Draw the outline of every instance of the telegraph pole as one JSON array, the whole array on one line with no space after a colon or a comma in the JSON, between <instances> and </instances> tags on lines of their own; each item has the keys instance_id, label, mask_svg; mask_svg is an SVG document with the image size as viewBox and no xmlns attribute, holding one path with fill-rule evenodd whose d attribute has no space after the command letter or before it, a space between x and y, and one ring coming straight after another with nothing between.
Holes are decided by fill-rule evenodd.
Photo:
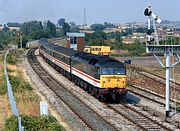
<instances>
[{"instance_id":1,"label":"telegraph pole","mask_svg":"<svg viewBox=\"0 0 180 131\"><path fill-rule=\"evenodd\" d=\"M20 34L20 48L22 51L22 31Z\"/></svg>"},{"instance_id":2,"label":"telegraph pole","mask_svg":"<svg viewBox=\"0 0 180 131\"><path fill-rule=\"evenodd\" d=\"M18 35L20 39L20 48L22 51L22 41L23 43L22 38L22 32L18 32Z\"/></svg>"}]
</instances>

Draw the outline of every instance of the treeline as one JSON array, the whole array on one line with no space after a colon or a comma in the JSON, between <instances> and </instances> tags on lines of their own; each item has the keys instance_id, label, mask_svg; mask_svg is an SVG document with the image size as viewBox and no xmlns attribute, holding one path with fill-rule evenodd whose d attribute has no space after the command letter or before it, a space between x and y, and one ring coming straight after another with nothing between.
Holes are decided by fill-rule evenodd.
<instances>
[{"instance_id":1,"label":"treeline","mask_svg":"<svg viewBox=\"0 0 180 131\"><path fill-rule=\"evenodd\" d=\"M74 22L67 23L65 20L66 19L60 18L62 19L58 20L57 25L56 25L52 22L50 20L42 22L40 21L36 21L26 22L22 24L21 29L22 35L23 35L25 40L27 41L32 40L36 40L42 38L47 38L62 37L66 36L66 33L69 32L79 32L79 29Z\"/></svg>"},{"instance_id":2,"label":"treeline","mask_svg":"<svg viewBox=\"0 0 180 131\"><path fill-rule=\"evenodd\" d=\"M129 32L129 30L125 30L124 32L120 32L116 31L117 32L106 33L102 31L95 31L94 33L90 34L86 34L86 45L93 46L110 46L112 50L125 50L129 52L125 54L122 55L125 56L137 56L141 55L145 53L145 43L141 43L137 38L134 43L130 44L125 44L123 43L123 39L122 37L127 35Z\"/></svg>"},{"instance_id":3,"label":"treeline","mask_svg":"<svg viewBox=\"0 0 180 131\"><path fill-rule=\"evenodd\" d=\"M39 39L42 38L47 38L62 37L66 36L66 33L69 32L79 32L79 26L76 25L75 22L69 22L69 23L63 18L62 18L57 21L57 25L50 21L51 20L40 22L42 21L35 21L25 22L21 24L17 23L12 23L10 22L6 24L8 25L4 25L4 27L0 32L0 48L2 48L8 44L11 44L20 45L20 35L22 35L22 39L23 45L24 47L26 44L26 42ZM11 27L19 27L19 30L10 30Z\"/></svg>"},{"instance_id":4,"label":"treeline","mask_svg":"<svg viewBox=\"0 0 180 131\"><path fill-rule=\"evenodd\" d=\"M15 43L13 42L17 43L18 39L17 41L16 34L16 30L14 30L10 31L8 27L5 26L0 32L0 49L4 48L6 46L11 43Z\"/></svg>"},{"instance_id":5,"label":"treeline","mask_svg":"<svg viewBox=\"0 0 180 131\"><path fill-rule=\"evenodd\" d=\"M114 25L114 24L106 22L103 23L105 24L96 23L91 25L91 29L94 31L101 31L108 28L114 28L118 27Z\"/></svg>"}]
</instances>

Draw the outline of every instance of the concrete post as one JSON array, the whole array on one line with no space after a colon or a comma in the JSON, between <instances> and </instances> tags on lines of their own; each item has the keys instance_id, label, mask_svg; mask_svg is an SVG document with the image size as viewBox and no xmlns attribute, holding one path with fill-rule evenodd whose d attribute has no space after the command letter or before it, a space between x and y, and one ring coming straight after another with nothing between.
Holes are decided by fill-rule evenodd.
<instances>
[{"instance_id":1,"label":"concrete post","mask_svg":"<svg viewBox=\"0 0 180 131\"><path fill-rule=\"evenodd\" d=\"M170 53L168 53L170 52L166 53L166 117L169 117L170 115Z\"/></svg>"}]
</instances>

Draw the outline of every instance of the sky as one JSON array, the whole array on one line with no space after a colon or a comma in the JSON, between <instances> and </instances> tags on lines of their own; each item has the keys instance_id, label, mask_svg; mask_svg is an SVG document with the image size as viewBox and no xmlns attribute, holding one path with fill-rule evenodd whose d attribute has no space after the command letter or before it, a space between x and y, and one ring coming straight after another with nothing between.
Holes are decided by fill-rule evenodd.
<instances>
[{"instance_id":1,"label":"sky","mask_svg":"<svg viewBox=\"0 0 180 131\"><path fill-rule=\"evenodd\" d=\"M73 21L77 24L83 24L84 8L86 9L86 20L88 25L95 23L102 23L106 21L108 22L115 23L139 22L143 22L148 19L143 15L144 10L147 6L150 1L154 13L162 18L160 19L167 20L180 21L180 0L0 0L0 24L4 24L8 22L20 22L20 23L33 20L38 20L42 21L46 20L50 20L55 23L61 18L65 18L67 22Z\"/></svg>"}]
</instances>

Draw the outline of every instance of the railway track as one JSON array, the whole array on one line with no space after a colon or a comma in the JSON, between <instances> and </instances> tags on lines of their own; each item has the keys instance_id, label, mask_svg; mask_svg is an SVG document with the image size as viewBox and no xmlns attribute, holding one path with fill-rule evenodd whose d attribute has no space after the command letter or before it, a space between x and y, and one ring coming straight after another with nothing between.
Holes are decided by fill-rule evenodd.
<instances>
[{"instance_id":1,"label":"railway track","mask_svg":"<svg viewBox=\"0 0 180 131\"><path fill-rule=\"evenodd\" d=\"M142 76L148 77L161 83L165 85L166 81L166 79L165 78L151 73L147 71L142 70L142 71L139 72L139 74L144 75ZM175 85L175 87L178 92L180 92L180 84L171 80L171 85L172 87L174 83Z\"/></svg>"},{"instance_id":2,"label":"railway track","mask_svg":"<svg viewBox=\"0 0 180 131\"><path fill-rule=\"evenodd\" d=\"M166 84L166 79L163 77L155 74L146 70L137 68L138 67L131 66L127 66L129 69L136 70L137 73L145 77L147 77L160 83L164 85ZM171 82L171 86L175 86L175 88L179 93L180 91L180 83L178 83L174 81L170 80Z\"/></svg>"},{"instance_id":3,"label":"railway track","mask_svg":"<svg viewBox=\"0 0 180 131\"><path fill-rule=\"evenodd\" d=\"M128 87L127 86L128 91L138 96L142 97L151 101L159 104L165 106L165 97L161 95L155 93L151 91L141 88L140 88L137 86L132 85ZM172 106L175 102L177 105L180 105L180 101L172 99L171 98L171 102L170 102L172 108L176 108L173 106Z\"/></svg>"},{"instance_id":4,"label":"railway track","mask_svg":"<svg viewBox=\"0 0 180 131\"><path fill-rule=\"evenodd\" d=\"M31 49L28 53L28 60L30 64L40 78L45 82L47 86L51 88L51 89L63 102L67 104L67 105L82 121L92 130L96 130L100 131L109 130L109 131L113 130L117 130L113 125L108 122L102 117L88 106L74 95L67 90L62 84L58 82L53 78L42 68L35 55L34 56L35 49Z\"/></svg>"},{"instance_id":5,"label":"railway track","mask_svg":"<svg viewBox=\"0 0 180 131\"><path fill-rule=\"evenodd\" d=\"M153 130L162 131L171 131L172 129L163 125L163 124L151 118L145 114L144 114L141 112L135 109L130 106L125 102L120 102L120 104L108 104L107 106L111 109L118 114L122 115L123 117L137 126L142 130L148 131L152 130L155 131Z\"/></svg>"}]
</instances>

